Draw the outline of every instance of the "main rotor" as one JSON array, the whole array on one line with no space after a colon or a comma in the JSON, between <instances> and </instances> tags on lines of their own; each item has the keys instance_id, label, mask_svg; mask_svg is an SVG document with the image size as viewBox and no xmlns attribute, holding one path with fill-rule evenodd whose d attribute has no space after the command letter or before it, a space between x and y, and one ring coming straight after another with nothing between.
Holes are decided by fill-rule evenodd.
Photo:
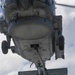
<instances>
[{"instance_id":1,"label":"main rotor","mask_svg":"<svg viewBox=\"0 0 75 75\"><path fill-rule=\"evenodd\" d=\"M75 6L73 5L64 4L60 3L54 3L57 5L65 7L74 8L75 8Z\"/></svg>"}]
</instances>

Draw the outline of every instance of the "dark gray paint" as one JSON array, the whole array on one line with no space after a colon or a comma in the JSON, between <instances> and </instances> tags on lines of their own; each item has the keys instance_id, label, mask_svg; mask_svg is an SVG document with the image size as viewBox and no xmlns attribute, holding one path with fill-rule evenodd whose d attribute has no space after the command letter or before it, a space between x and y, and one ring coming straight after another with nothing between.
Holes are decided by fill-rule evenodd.
<instances>
[{"instance_id":1,"label":"dark gray paint","mask_svg":"<svg viewBox=\"0 0 75 75\"><path fill-rule=\"evenodd\" d=\"M58 69L49 69L48 72L49 75L67 75L68 70L66 69L68 68L62 68ZM27 72L23 71L25 72L19 72L18 75L37 75L37 71L25 71Z\"/></svg>"}]
</instances>

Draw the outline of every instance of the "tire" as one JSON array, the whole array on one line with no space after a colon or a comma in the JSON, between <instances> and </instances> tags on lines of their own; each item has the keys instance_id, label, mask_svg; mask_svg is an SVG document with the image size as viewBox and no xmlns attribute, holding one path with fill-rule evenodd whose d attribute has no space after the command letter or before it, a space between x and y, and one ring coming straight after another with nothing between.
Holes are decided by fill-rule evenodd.
<instances>
[{"instance_id":1,"label":"tire","mask_svg":"<svg viewBox=\"0 0 75 75\"><path fill-rule=\"evenodd\" d=\"M55 59L56 61L58 59L56 54Z\"/></svg>"},{"instance_id":2,"label":"tire","mask_svg":"<svg viewBox=\"0 0 75 75\"><path fill-rule=\"evenodd\" d=\"M62 55L62 59L65 59L65 57L66 56Z\"/></svg>"},{"instance_id":3,"label":"tire","mask_svg":"<svg viewBox=\"0 0 75 75\"><path fill-rule=\"evenodd\" d=\"M64 50L64 36L59 36L59 48L60 50Z\"/></svg>"},{"instance_id":4,"label":"tire","mask_svg":"<svg viewBox=\"0 0 75 75\"><path fill-rule=\"evenodd\" d=\"M2 50L3 54L7 54L8 52L8 42L7 41L3 41L2 44Z\"/></svg>"},{"instance_id":5,"label":"tire","mask_svg":"<svg viewBox=\"0 0 75 75\"><path fill-rule=\"evenodd\" d=\"M55 33L53 33L52 38L52 47L54 53L55 51Z\"/></svg>"},{"instance_id":6,"label":"tire","mask_svg":"<svg viewBox=\"0 0 75 75\"><path fill-rule=\"evenodd\" d=\"M12 53L16 53L15 50L12 50Z\"/></svg>"}]
</instances>

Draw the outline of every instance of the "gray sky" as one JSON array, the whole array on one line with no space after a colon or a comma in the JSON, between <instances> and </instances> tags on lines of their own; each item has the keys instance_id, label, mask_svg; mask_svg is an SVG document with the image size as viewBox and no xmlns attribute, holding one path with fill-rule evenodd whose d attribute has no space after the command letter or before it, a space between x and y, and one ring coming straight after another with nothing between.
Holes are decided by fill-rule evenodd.
<instances>
[{"instance_id":1,"label":"gray sky","mask_svg":"<svg viewBox=\"0 0 75 75\"><path fill-rule=\"evenodd\" d=\"M75 73L75 9L68 8L57 6L55 7L57 8L56 11L57 15L62 15L63 17L63 34L65 37L65 58L66 56L65 60L62 59L54 60L54 56L53 56L51 61L47 61L46 65L48 69L67 67L69 71L68 75L74 75ZM1 51L0 52L0 75L18 75L18 71L22 71L33 70L35 69L35 65L32 65L31 69L30 66L31 62L29 62L24 59L16 54L12 54L12 53L10 50L9 53L7 55L3 55ZM75 0L56 0L56 2L58 2L68 4L75 5ZM5 38L5 36L1 34L0 35L0 44Z\"/></svg>"}]
</instances>

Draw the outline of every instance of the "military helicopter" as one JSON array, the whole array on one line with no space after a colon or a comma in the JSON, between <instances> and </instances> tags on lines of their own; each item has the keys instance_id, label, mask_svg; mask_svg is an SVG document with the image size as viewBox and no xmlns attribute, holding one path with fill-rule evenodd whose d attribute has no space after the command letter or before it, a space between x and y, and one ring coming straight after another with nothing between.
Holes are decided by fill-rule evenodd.
<instances>
[{"instance_id":1,"label":"military helicopter","mask_svg":"<svg viewBox=\"0 0 75 75\"><path fill-rule=\"evenodd\" d=\"M60 15L56 15L55 12L55 4L63 6L71 7L75 7L73 6L65 5L63 4L55 3L55 0L1 0L2 4L1 7L3 11L3 16L4 17L0 18L0 32L4 34L6 36L6 40L3 41L1 47L2 45L2 50L3 54L7 54L9 49L14 53L16 53L26 59L34 63L35 63L36 66L38 71L38 75L45 75L46 71L45 64L46 61L51 59L51 58L55 53L55 57L56 59L61 58L65 59L64 52L64 36L62 34L62 16ZM10 46L11 40L12 39L14 43L14 46Z\"/></svg>"}]
</instances>

